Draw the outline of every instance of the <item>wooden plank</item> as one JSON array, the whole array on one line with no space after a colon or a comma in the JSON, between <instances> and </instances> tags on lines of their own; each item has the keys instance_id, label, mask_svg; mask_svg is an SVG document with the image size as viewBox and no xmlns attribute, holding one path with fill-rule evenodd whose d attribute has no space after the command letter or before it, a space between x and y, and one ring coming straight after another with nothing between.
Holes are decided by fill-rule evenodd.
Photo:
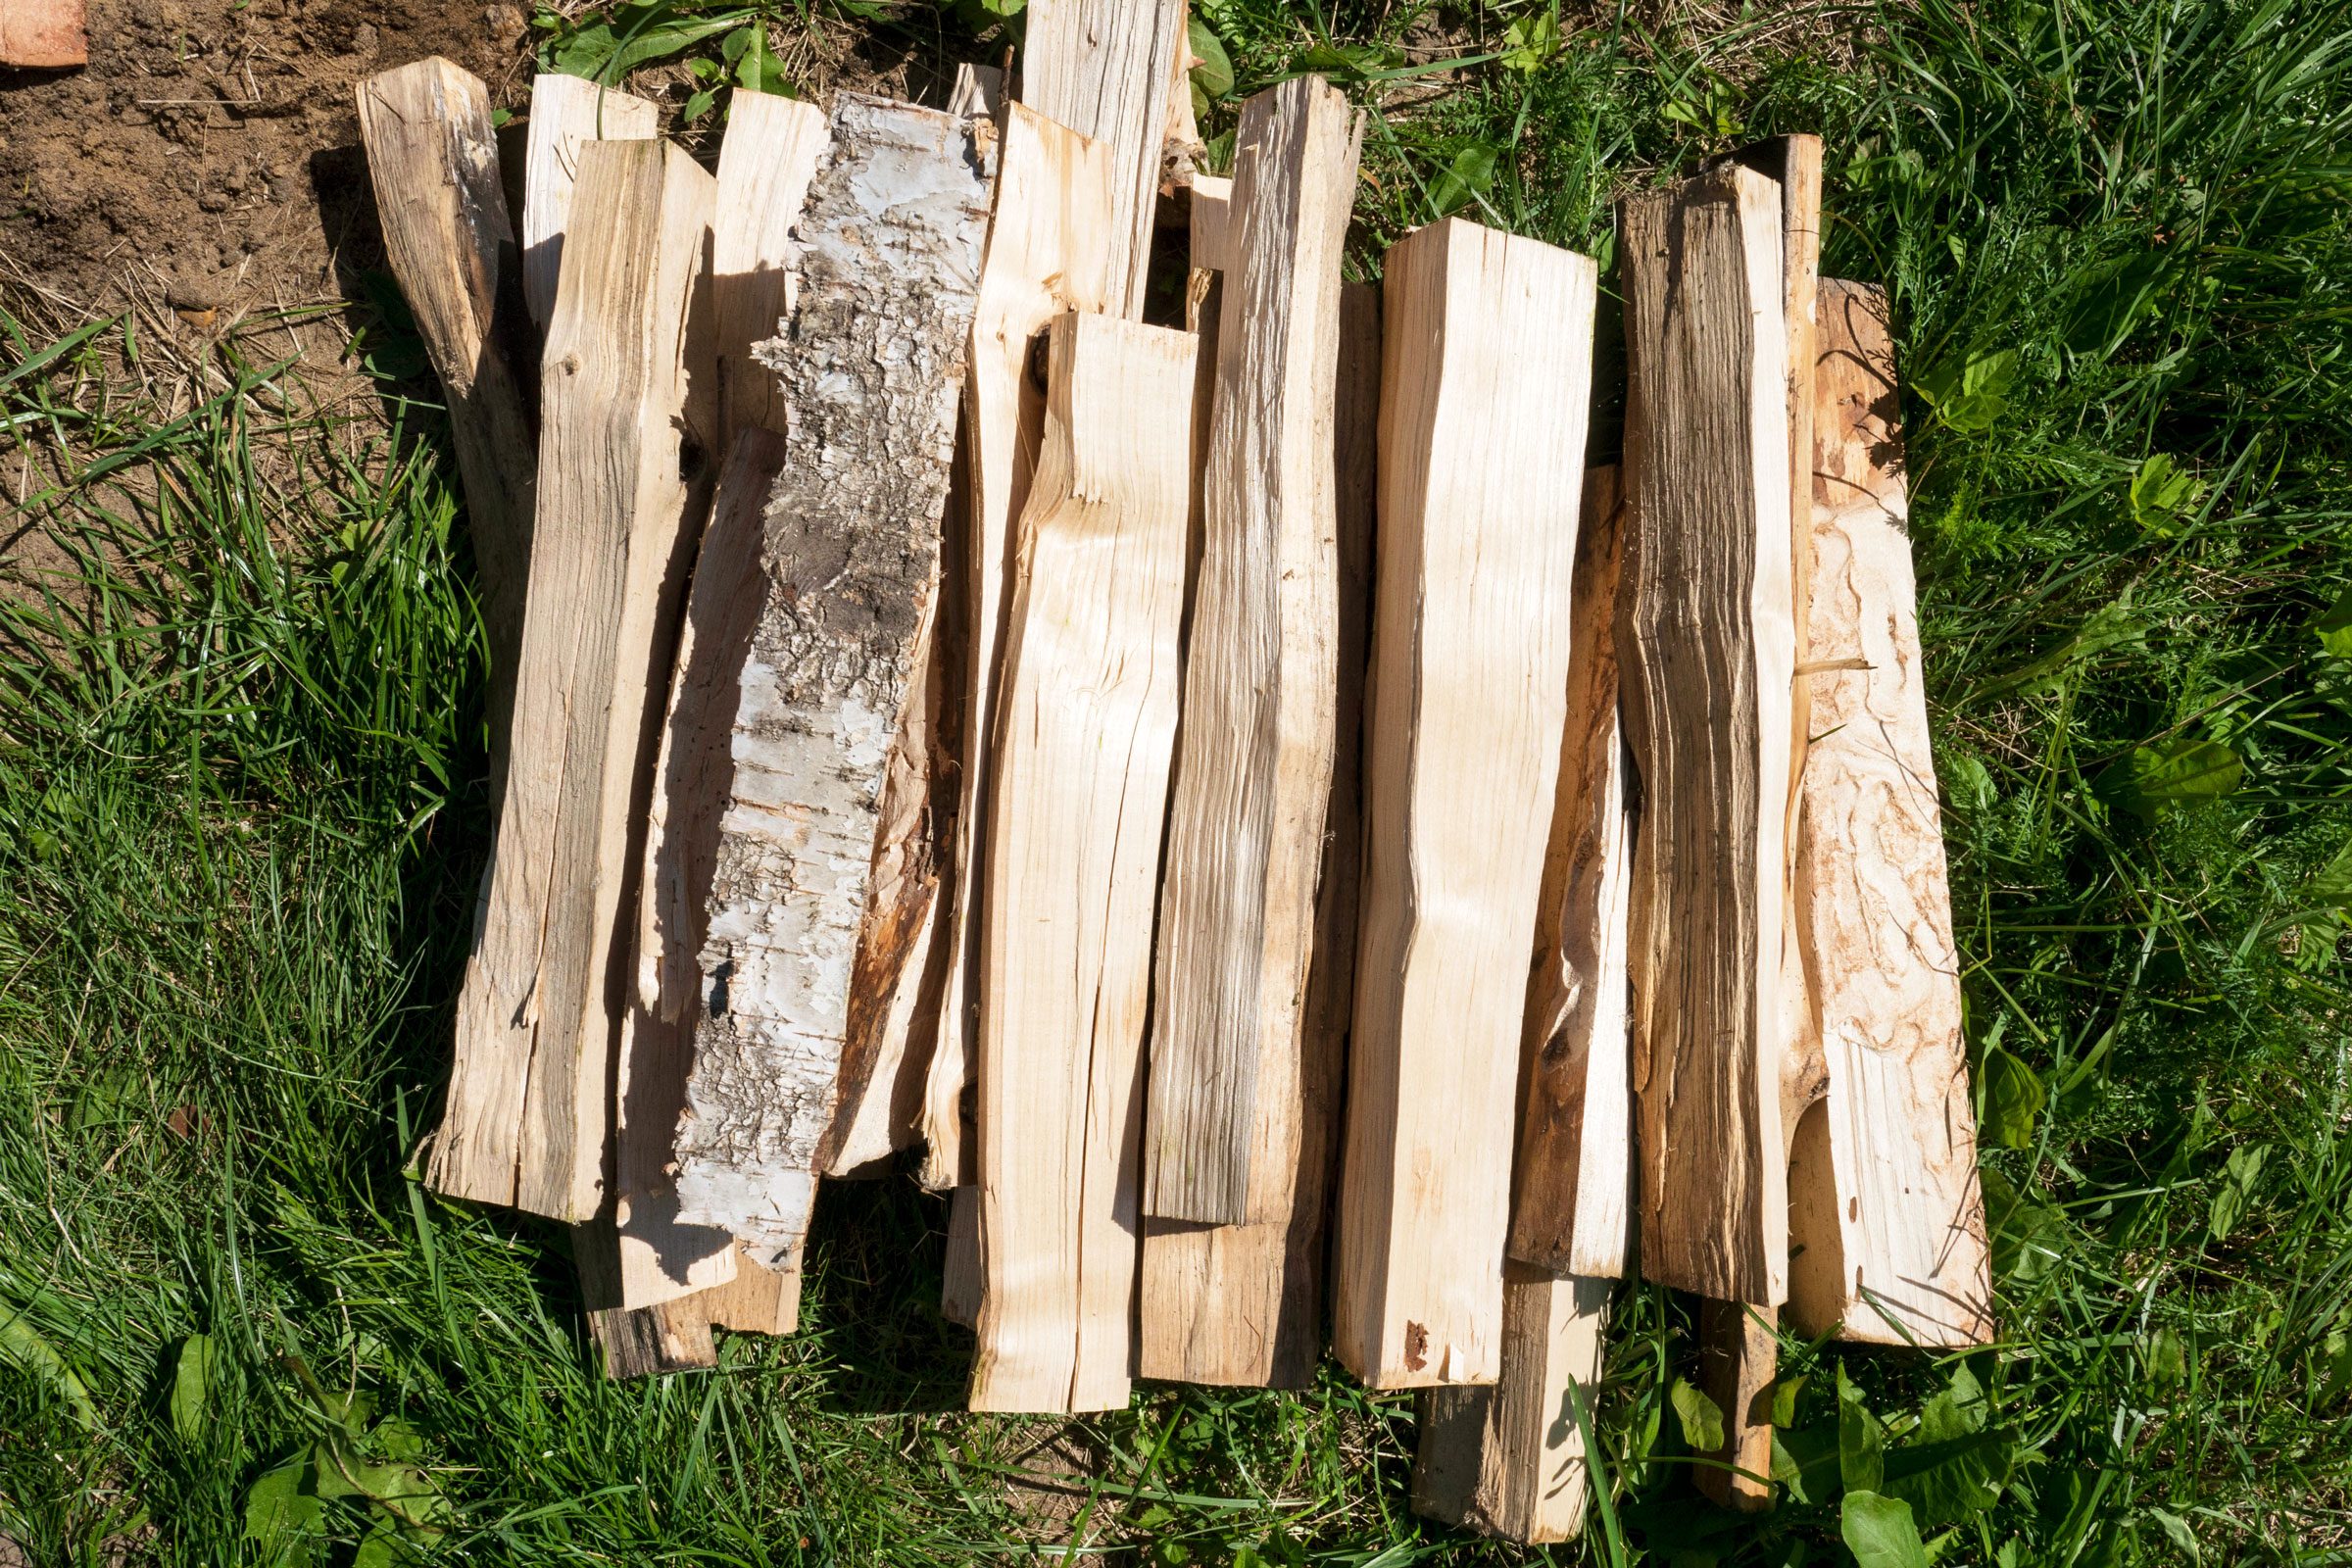
<instances>
[{"instance_id":1,"label":"wooden plank","mask_svg":"<svg viewBox=\"0 0 2352 1568\"><path fill-rule=\"evenodd\" d=\"M1019 101L1046 118L1107 146L1113 172L1109 312L1134 319L1142 317L1171 97L1187 38L1187 0L1033 0L1027 9Z\"/></svg>"},{"instance_id":2,"label":"wooden plank","mask_svg":"<svg viewBox=\"0 0 2352 1568\"><path fill-rule=\"evenodd\" d=\"M1821 291L1812 531L1812 614L1804 660L1812 674L1815 730L1794 850L1798 935L1812 1002L1806 1025L1827 1058L1829 1096L1801 1124L1790 1177L1793 1266L1788 1316L1808 1336L1841 1322L1844 1339L1953 1348L1989 1342L1994 1329L1945 860L1923 682L1899 420L1899 386L1882 291L1825 279Z\"/></svg>"},{"instance_id":3,"label":"wooden plank","mask_svg":"<svg viewBox=\"0 0 2352 1568\"><path fill-rule=\"evenodd\" d=\"M1700 1302L1697 1330L1701 1387L1721 1414L1725 1443L1691 1473L1698 1490L1717 1504L1749 1513L1771 1507L1773 1440L1770 1402L1778 1369L1777 1308L1708 1298Z\"/></svg>"},{"instance_id":4,"label":"wooden plank","mask_svg":"<svg viewBox=\"0 0 2352 1568\"><path fill-rule=\"evenodd\" d=\"M1419 1395L1418 1441L1412 1484L1413 1507L1426 1516L1531 1545L1566 1542L1581 1535L1590 1473L1576 1404L1592 1420L1604 1361L1606 1313L1613 1280L1560 1277L1515 1262L1505 1274L1503 1349L1499 1379L1491 1387L1431 1388Z\"/></svg>"},{"instance_id":5,"label":"wooden plank","mask_svg":"<svg viewBox=\"0 0 2352 1568\"><path fill-rule=\"evenodd\" d=\"M490 660L489 726L494 799L501 795L520 646L535 500L535 435L506 344L515 336L506 316L515 311L510 284L518 265L500 172L489 96L481 81L437 56L369 77L360 85L359 115L389 263L405 293L446 399L481 590Z\"/></svg>"},{"instance_id":6,"label":"wooden plank","mask_svg":"<svg viewBox=\"0 0 2352 1568\"><path fill-rule=\"evenodd\" d=\"M1194 269L1223 272L1232 270L1236 236L1232 219L1232 178L1197 174L1191 182L1189 217L1190 265Z\"/></svg>"},{"instance_id":7,"label":"wooden plank","mask_svg":"<svg viewBox=\"0 0 2352 1568\"><path fill-rule=\"evenodd\" d=\"M982 950L979 1126L981 1298L970 1408L1004 1411L1121 1410L1128 1404L1135 1355L1142 1053L1150 989L1152 914L1179 700L1179 649L1193 496L1191 421L1167 416L1191 404L1197 342L1191 335L1101 316L1063 315L1050 326L1049 409L1040 463L1021 523L1022 548L1007 631Z\"/></svg>"},{"instance_id":8,"label":"wooden plank","mask_svg":"<svg viewBox=\"0 0 2352 1568\"><path fill-rule=\"evenodd\" d=\"M786 295L791 237L827 140L825 115L811 103L740 89L734 93L717 168L717 201L712 253L712 298L717 349L717 457L726 457L739 431L755 425L783 435L787 414L775 372L753 360L753 345L780 335L790 303Z\"/></svg>"},{"instance_id":9,"label":"wooden plank","mask_svg":"<svg viewBox=\"0 0 2352 1568\"><path fill-rule=\"evenodd\" d=\"M991 66L962 63L957 66L947 107L950 114L972 119L996 119L1004 106L1004 70Z\"/></svg>"},{"instance_id":10,"label":"wooden plank","mask_svg":"<svg viewBox=\"0 0 2352 1568\"><path fill-rule=\"evenodd\" d=\"M1625 529L1619 470L1612 465L1587 470L1574 574L1566 721L1538 910L1537 940L1524 1015L1522 1104L1508 1255L1555 1274L1613 1279L1623 1273L1627 1254L1633 1159L1626 967L1630 843L1629 807L1618 708L1619 674L1614 625Z\"/></svg>"},{"instance_id":11,"label":"wooden plank","mask_svg":"<svg viewBox=\"0 0 2352 1568\"><path fill-rule=\"evenodd\" d=\"M1621 211L1629 385L1625 458L1630 517L1618 633L1628 743L1643 784L1633 868L1631 942L1642 1272L1647 1277L1721 1299L1775 1304L1787 1295L1785 1147L1780 1123L1778 1004L1793 649L1788 574L1787 418L1779 187L1764 175L1735 167L1626 200Z\"/></svg>"},{"instance_id":12,"label":"wooden plank","mask_svg":"<svg viewBox=\"0 0 2352 1568\"><path fill-rule=\"evenodd\" d=\"M583 147L570 255L550 331L543 373L539 507L499 844L458 1010L456 1067L427 1178L436 1191L579 1222L605 1207L612 1057L621 1026L621 987L611 978L629 946L652 767L694 535L682 524L700 506L680 467L687 401L684 367L707 359L706 317L688 306L705 273L714 183L683 151L655 142L614 141Z\"/></svg>"},{"instance_id":13,"label":"wooden plank","mask_svg":"<svg viewBox=\"0 0 2352 1568\"><path fill-rule=\"evenodd\" d=\"M532 319L544 329L549 326L556 304L564 239L584 144L603 139L650 139L660 132L660 106L577 76L551 74L534 76L526 133L521 276L525 301Z\"/></svg>"},{"instance_id":14,"label":"wooden plank","mask_svg":"<svg viewBox=\"0 0 2352 1568\"><path fill-rule=\"evenodd\" d=\"M83 0L9 0L0 9L0 66L38 70L57 70L85 66L87 59L87 34Z\"/></svg>"},{"instance_id":15,"label":"wooden plank","mask_svg":"<svg viewBox=\"0 0 2352 1568\"><path fill-rule=\"evenodd\" d=\"M993 172L981 164L969 120L845 92L831 111L831 144L796 231L797 294L785 338L761 350L794 413L783 467L766 509L759 582L763 601L732 728L733 773L712 876L693 1068L676 1147L681 1222L729 1229L762 1265L793 1255L806 1237L816 1174L829 1164L844 1054L885 994L858 988L875 953L906 932L890 878L873 876L888 764L912 713L921 721L921 682L940 581L939 559L954 425Z\"/></svg>"},{"instance_id":16,"label":"wooden plank","mask_svg":"<svg viewBox=\"0 0 2352 1568\"><path fill-rule=\"evenodd\" d=\"M976 1182L956 1186L951 1194L943 1267L941 1314L948 1321L970 1329L977 1324L982 1287L979 1254L980 1190Z\"/></svg>"},{"instance_id":17,"label":"wooden plank","mask_svg":"<svg viewBox=\"0 0 2352 1568\"><path fill-rule=\"evenodd\" d=\"M1574 562L1588 411L1596 273L1591 259L1449 219L1415 233L1390 250L1386 264L1378 583L1366 739L1366 837L1335 1298L1335 1349L1371 1388L1495 1381L1502 1338L1502 1275L1526 981L1566 712Z\"/></svg>"},{"instance_id":18,"label":"wooden plank","mask_svg":"<svg viewBox=\"0 0 2352 1568\"><path fill-rule=\"evenodd\" d=\"M1108 148L1016 103L1007 110L995 213L972 326L963 431L970 460L966 658L962 671L962 751L951 907L945 936L948 964L918 1128L927 1146L922 1180L935 1190L975 1180L973 1152L967 1144L977 1027L978 900L985 883L985 842L995 706L1014 532L1030 484L1045 425L1045 388L1030 371L1032 341L1053 318L1067 311L1103 311L1112 293L1114 169Z\"/></svg>"},{"instance_id":19,"label":"wooden plank","mask_svg":"<svg viewBox=\"0 0 2352 1568\"><path fill-rule=\"evenodd\" d=\"M1343 285L1336 383L1335 435L1340 600L1335 757L1303 1031L1301 1150L1292 1213L1283 1220L1241 1226L1201 1226L1179 1221L1146 1220L1140 1374L1149 1378L1231 1386L1300 1388L1310 1385L1321 1356L1327 1232L1353 982L1356 908L1360 875L1363 688L1369 643L1381 348L1379 288L1371 283ZM1212 297L1202 352L1210 354L1215 336Z\"/></svg>"},{"instance_id":20,"label":"wooden plank","mask_svg":"<svg viewBox=\"0 0 2352 1568\"><path fill-rule=\"evenodd\" d=\"M1203 542L1186 662L1186 712L1162 894L1146 1167L1146 1211L1157 1217L1226 1225L1289 1219L1302 1148L1302 1014L1336 732L1338 603L1333 416L1342 248L1353 191L1361 122L1328 83L1307 75L1259 94L1245 107L1237 140L1238 261L1225 281L1203 489Z\"/></svg>"},{"instance_id":21,"label":"wooden plank","mask_svg":"<svg viewBox=\"0 0 2352 1568\"><path fill-rule=\"evenodd\" d=\"M581 1282L583 1314L590 1337L600 1351L606 1377L620 1380L716 1365L716 1353L702 1298L691 1298L634 1309L619 1304L620 1281L615 1232L608 1217L571 1226L574 1262Z\"/></svg>"}]
</instances>

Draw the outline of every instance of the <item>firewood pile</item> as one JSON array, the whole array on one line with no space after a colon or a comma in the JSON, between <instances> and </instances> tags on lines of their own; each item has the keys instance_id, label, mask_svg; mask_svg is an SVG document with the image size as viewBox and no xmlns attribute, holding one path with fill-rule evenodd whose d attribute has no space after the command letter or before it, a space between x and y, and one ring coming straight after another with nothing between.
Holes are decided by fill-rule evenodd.
<instances>
[{"instance_id":1,"label":"firewood pile","mask_svg":"<svg viewBox=\"0 0 2352 1568\"><path fill-rule=\"evenodd\" d=\"M497 834L457 1013L454 1071L426 1172L436 1192L568 1221L606 1367L616 1377L711 1363L713 1328L790 1334L820 1182L906 1171L949 1199L946 1314L976 1332L972 1409L1047 1413L1124 1408L1136 1378L1298 1388L1329 1348L1369 1388L1424 1390L1417 1507L1529 1543L1575 1533L1610 1282L1632 1271L1705 1298L1702 1356L1727 1442L1698 1474L1723 1501L1767 1500L1776 1326L1883 1344L1964 1347L1990 1336L1986 1254L1914 606L1892 350L1879 291L1817 277L1820 145L1787 137L1626 200L1620 215L1627 414L1622 465L1587 466L1597 271L1592 258L1450 218L1390 247L1379 286L1342 281L1363 119L1318 77L1285 81L1245 106L1228 181L1194 170L1181 1L1033 0L1020 77L968 68L944 109L841 93L830 107L738 91L713 174L659 134L653 105L563 75L533 86L516 235L483 85L440 59L372 77L360 106L388 250L447 394L490 633ZM1146 300L1182 301L1184 328L1145 323Z\"/></svg>"}]
</instances>

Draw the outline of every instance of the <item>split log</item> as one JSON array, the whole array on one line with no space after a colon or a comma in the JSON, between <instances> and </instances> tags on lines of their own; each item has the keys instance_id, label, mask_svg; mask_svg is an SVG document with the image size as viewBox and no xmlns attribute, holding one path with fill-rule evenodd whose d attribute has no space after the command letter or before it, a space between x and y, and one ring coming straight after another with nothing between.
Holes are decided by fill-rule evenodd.
<instances>
[{"instance_id":1,"label":"split log","mask_svg":"<svg viewBox=\"0 0 2352 1568\"><path fill-rule=\"evenodd\" d=\"M1786 1152L1780 1120L1778 988L1782 938L1793 641L1790 617L1787 385L1779 186L1756 172L1733 167L1626 201L1621 213L1629 387L1625 460L1630 519L1618 631L1627 738L1642 783L1630 917L1642 1271L1646 1277L1720 1299L1773 1305L1787 1296Z\"/></svg>"},{"instance_id":2,"label":"split log","mask_svg":"<svg viewBox=\"0 0 2352 1568\"><path fill-rule=\"evenodd\" d=\"M662 132L662 107L582 77L551 75L531 77L531 112L522 179L522 298L543 329L556 312L556 280L564 270L564 231L570 221L572 193L580 175L580 149L594 141L644 141Z\"/></svg>"},{"instance_id":3,"label":"split log","mask_svg":"<svg viewBox=\"0 0 2352 1568\"><path fill-rule=\"evenodd\" d=\"M921 677L934 621L954 426L991 181L966 119L845 93L831 112L832 140L797 230L797 289L788 333L760 350L794 414L782 469L766 511L760 587L763 599L732 728L733 774L714 863L693 1068L676 1145L681 1222L729 1229L761 1265L792 1256L806 1236L816 1176L829 1165L845 1058L881 1011L870 981L912 937L902 868L882 864L886 777L910 725L928 722Z\"/></svg>"},{"instance_id":4,"label":"split log","mask_svg":"<svg viewBox=\"0 0 2352 1568\"><path fill-rule=\"evenodd\" d=\"M977 120L995 120L1004 106L1004 72L996 67L964 63L957 66L947 107L951 115Z\"/></svg>"},{"instance_id":5,"label":"split log","mask_svg":"<svg viewBox=\"0 0 2352 1568\"><path fill-rule=\"evenodd\" d=\"M1196 174L1191 186L1189 220L1190 267L1196 270L1230 271L1233 268L1235 239L1232 201L1233 182L1230 178Z\"/></svg>"},{"instance_id":6,"label":"split log","mask_svg":"<svg viewBox=\"0 0 2352 1568\"><path fill-rule=\"evenodd\" d=\"M1246 105L1236 144L1237 255L1223 285L1215 391L1203 483L1203 540L1186 662L1186 706L1161 906L1146 1170L1146 1211L1157 1217L1219 1224L1285 1222L1293 1213L1301 1149L1303 1010L1335 740L1338 601L1333 420L1342 247L1355 182L1361 121L1327 83L1312 75L1283 83Z\"/></svg>"},{"instance_id":7,"label":"split log","mask_svg":"<svg viewBox=\"0 0 2352 1568\"><path fill-rule=\"evenodd\" d=\"M1797 934L1810 996L1805 1034L1826 1055L1829 1095L1800 1123L1789 1180L1793 1259L1788 1314L1799 1332L1816 1335L1838 1323L1847 1340L1955 1348L1989 1342L1994 1329L1946 868L1923 683L1899 421L1899 386L1881 290L1824 280L1816 403L1817 465L1812 499L1812 616L1804 662L1812 672L1814 731L1795 847Z\"/></svg>"},{"instance_id":8,"label":"split log","mask_svg":"<svg viewBox=\"0 0 2352 1568\"><path fill-rule=\"evenodd\" d=\"M941 1313L946 1320L969 1328L977 1325L982 1286L979 1253L980 1190L976 1182L956 1187L951 1194L943 1267Z\"/></svg>"},{"instance_id":9,"label":"split log","mask_svg":"<svg viewBox=\"0 0 2352 1568\"><path fill-rule=\"evenodd\" d=\"M790 305L786 291L792 228L801 217L810 181L826 149L825 115L811 103L739 89L734 95L717 168L717 205L712 253L713 292L717 353L717 425L720 455L729 452L739 431L757 426L782 435L786 429L785 403L775 374L753 359L753 345L779 335ZM753 569L748 559L726 569Z\"/></svg>"},{"instance_id":10,"label":"split log","mask_svg":"<svg viewBox=\"0 0 2352 1568\"><path fill-rule=\"evenodd\" d=\"M0 67L38 70L58 70L84 66L88 60L84 0L9 0L0 9Z\"/></svg>"},{"instance_id":11,"label":"split log","mask_svg":"<svg viewBox=\"0 0 2352 1568\"><path fill-rule=\"evenodd\" d=\"M1189 55L1186 0L1032 0L1026 15L1019 101L1048 120L1106 145L1113 174L1109 312L1132 319L1142 318L1171 93L1180 77L1179 59Z\"/></svg>"},{"instance_id":12,"label":"split log","mask_svg":"<svg viewBox=\"0 0 2352 1568\"><path fill-rule=\"evenodd\" d=\"M1419 1395L1419 1437L1411 1490L1416 1513L1528 1544L1561 1543L1580 1536L1590 1480L1586 1448L1570 1395L1592 1421L1603 1366L1606 1313L1613 1280L1562 1277L1515 1262L1506 1266L1504 1289L1504 1347L1498 1380L1493 1387L1431 1388Z\"/></svg>"},{"instance_id":13,"label":"split log","mask_svg":"<svg viewBox=\"0 0 2352 1568\"><path fill-rule=\"evenodd\" d=\"M1311 1384L1321 1353L1329 1207L1353 984L1361 845L1363 690L1369 644L1381 345L1379 288L1368 283L1343 285L1337 363L1335 420L1339 577L1338 674L1335 756L1302 1038L1300 1152L1292 1214L1282 1220L1239 1226L1206 1226L1167 1220L1146 1220L1140 1373L1149 1378L1230 1386L1302 1388ZM1203 354L1213 353L1215 299L1204 300Z\"/></svg>"},{"instance_id":14,"label":"split log","mask_svg":"<svg viewBox=\"0 0 2352 1568\"><path fill-rule=\"evenodd\" d=\"M974 1180L974 1160L966 1139L978 1019L974 1006L979 952L979 901L986 879L984 825L990 818L989 784L1007 581L1015 546L1013 521L1021 515L1044 432L1045 388L1031 372L1032 340L1059 313L1105 310L1112 291L1114 170L1107 147L1015 104L1006 113L994 219L972 326L963 427L970 466L966 658L956 677L963 695L962 748L952 900L945 936L946 973L937 1006L939 1023L918 1123L927 1148L922 1181L935 1190Z\"/></svg>"},{"instance_id":15,"label":"split log","mask_svg":"<svg viewBox=\"0 0 2352 1568\"><path fill-rule=\"evenodd\" d=\"M1366 742L1366 838L1335 1299L1335 1349L1370 1388L1494 1382L1501 1363L1503 1274L1526 979L1566 716L1574 561L1588 415L1596 274L1591 259L1449 219L1405 238L1387 254L1379 470L1381 530Z\"/></svg>"},{"instance_id":16,"label":"split log","mask_svg":"<svg viewBox=\"0 0 2352 1568\"><path fill-rule=\"evenodd\" d=\"M612 1058L622 1022L618 971L633 921L653 761L694 535L684 524L708 495L686 478L686 365L707 362L709 316L705 279L714 182L681 150L649 140L588 144L570 224L572 243L544 358L539 498L514 721L498 846L458 1012L456 1067L427 1179L438 1192L576 1221L594 1219L605 1205Z\"/></svg>"},{"instance_id":17,"label":"split log","mask_svg":"<svg viewBox=\"0 0 2352 1568\"><path fill-rule=\"evenodd\" d=\"M1538 911L1537 941L1525 1010L1522 1103L1509 1255L1553 1274L1612 1279L1624 1273L1629 1234L1633 1154L1626 960L1630 853L1629 806L1618 707L1619 671L1614 626L1625 526L1618 469L1608 466L1587 470L1574 574L1566 722Z\"/></svg>"},{"instance_id":18,"label":"split log","mask_svg":"<svg viewBox=\"0 0 2352 1568\"><path fill-rule=\"evenodd\" d=\"M982 949L979 1125L981 1296L971 1409L1060 1412L1126 1407L1135 1360L1142 1055L1151 975L1151 923L1179 701L1179 647L1193 494L1191 422L1167 416L1192 401L1196 345L1191 335L1101 316L1063 315L1050 328L1049 409L1040 463L1020 528L1022 548L1007 630Z\"/></svg>"},{"instance_id":19,"label":"split log","mask_svg":"<svg viewBox=\"0 0 2352 1568\"><path fill-rule=\"evenodd\" d=\"M502 183L488 94L481 81L437 56L366 79L359 90L359 115L389 263L406 295L445 396L480 582L490 665L489 722L493 795L502 796L523 618L535 501L535 437L511 357L520 311L512 289L518 262Z\"/></svg>"}]
</instances>

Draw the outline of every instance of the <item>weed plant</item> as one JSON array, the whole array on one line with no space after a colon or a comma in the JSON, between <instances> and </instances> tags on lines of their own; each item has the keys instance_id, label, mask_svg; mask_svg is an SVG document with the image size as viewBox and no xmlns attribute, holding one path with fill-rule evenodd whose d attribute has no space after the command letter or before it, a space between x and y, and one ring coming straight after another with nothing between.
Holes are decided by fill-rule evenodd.
<instances>
[{"instance_id":1,"label":"weed plant","mask_svg":"<svg viewBox=\"0 0 2352 1568\"><path fill-rule=\"evenodd\" d=\"M597 1375L561 1229L430 1198L409 1164L436 1102L485 837L482 636L445 435L398 318L370 319L389 428L339 428L304 408L285 370L217 345L203 397L164 406L137 390L138 337L121 320L36 341L10 321L0 408L18 461L10 538L46 541L0 619L0 1562L932 1564L1028 1556L1042 1543L1119 1562L1406 1564L1526 1561L2067 1565L2352 1562L2352 1081L2345 961L2352 953L2352 5L2282 0L1921 0L1873 8L1483 7L1200 0L1201 121L1215 158L1248 92L1308 69L1376 103L1350 269L1373 277L1383 241L1447 211L1613 257L1612 197L1763 133L1818 128L1828 140L1827 272L1887 285L1904 371L1911 514L1999 1294L2000 1344L1965 1356L1785 1342L1773 1512L1740 1518L1699 1502L1690 1477L1713 1412L1691 1395L1690 1302L1640 1283L1620 1290L1594 1427L1602 1499L1582 1544L1532 1553L1414 1520L1407 1509L1410 1401L1363 1393L1331 1368L1306 1395L1147 1387L1116 1416L1030 1423L956 1411L971 1341L936 1314L943 1213L901 1181L827 1190L798 1338L724 1337L718 1369L616 1386ZM731 82L772 85L807 28L858 28L879 57L1016 43L1018 4L726 8L678 1L545 20L544 46L585 74L657 27L699 116L722 116Z\"/></svg>"}]
</instances>

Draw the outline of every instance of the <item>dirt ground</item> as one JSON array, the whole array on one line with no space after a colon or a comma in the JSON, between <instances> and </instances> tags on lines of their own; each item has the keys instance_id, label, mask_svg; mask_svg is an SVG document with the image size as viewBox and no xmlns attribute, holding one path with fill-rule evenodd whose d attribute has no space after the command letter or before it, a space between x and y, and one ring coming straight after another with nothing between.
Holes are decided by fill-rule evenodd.
<instances>
[{"instance_id":1,"label":"dirt ground","mask_svg":"<svg viewBox=\"0 0 2352 1568\"><path fill-rule=\"evenodd\" d=\"M524 11L512 4L451 0L89 0L90 65L77 73L0 71L0 282L42 296L67 315L156 300L200 318L348 296L351 269L372 262L374 221L357 126L355 84L367 74L438 53L482 75L503 105L527 89Z\"/></svg>"}]
</instances>

